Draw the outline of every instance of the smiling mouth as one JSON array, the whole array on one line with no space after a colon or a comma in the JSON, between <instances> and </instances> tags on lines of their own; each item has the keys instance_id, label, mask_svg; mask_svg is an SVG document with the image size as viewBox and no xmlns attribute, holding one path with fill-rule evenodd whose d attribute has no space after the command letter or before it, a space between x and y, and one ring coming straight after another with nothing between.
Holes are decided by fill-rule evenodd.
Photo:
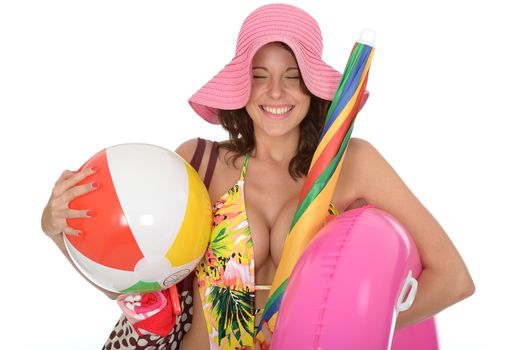
<instances>
[{"instance_id":1,"label":"smiling mouth","mask_svg":"<svg viewBox=\"0 0 526 350\"><path fill-rule=\"evenodd\" d=\"M284 106L276 107L260 105L260 109L265 112L268 113L278 116L282 116L287 114L295 107L293 106Z\"/></svg>"}]
</instances>

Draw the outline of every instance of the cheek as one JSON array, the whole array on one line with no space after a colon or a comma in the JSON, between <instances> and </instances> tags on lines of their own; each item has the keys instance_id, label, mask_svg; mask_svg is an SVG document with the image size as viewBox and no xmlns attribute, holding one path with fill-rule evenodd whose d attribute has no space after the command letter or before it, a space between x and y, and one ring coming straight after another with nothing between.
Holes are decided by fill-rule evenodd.
<instances>
[{"instance_id":1,"label":"cheek","mask_svg":"<svg viewBox=\"0 0 526 350\"><path fill-rule=\"evenodd\" d=\"M258 105L250 102L250 100L245 107L246 110L250 118L253 119L253 117L255 114L259 109Z\"/></svg>"},{"instance_id":2,"label":"cheek","mask_svg":"<svg viewBox=\"0 0 526 350\"><path fill-rule=\"evenodd\" d=\"M303 107L302 109L306 115L308 111L310 107L310 105L311 100L310 96L308 96L304 95L301 103Z\"/></svg>"},{"instance_id":3,"label":"cheek","mask_svg":"<svg viewBox=\"0 0 526 350\"><path fill-rule=\"evenodd\" d=\"M249 102L254 99L264 94L266 90L266 86L265 88L266 82L262 79L258 79L260 80L253 80L252 84L251 85Z\"/></svg>"},{"instance_id":4,"label":"cheek","mask_svg":"<svg viewBox=\"0 0 526 350\"><path fill-rule=\"evenodd\" d=\"M256 85L258 84L252 84L251 89L251 91L249 99L245 107L248 113L250 114L255 111L259 109L257 101L260 94L259 90L261 89Z\"/></svg>"}]
</instances>

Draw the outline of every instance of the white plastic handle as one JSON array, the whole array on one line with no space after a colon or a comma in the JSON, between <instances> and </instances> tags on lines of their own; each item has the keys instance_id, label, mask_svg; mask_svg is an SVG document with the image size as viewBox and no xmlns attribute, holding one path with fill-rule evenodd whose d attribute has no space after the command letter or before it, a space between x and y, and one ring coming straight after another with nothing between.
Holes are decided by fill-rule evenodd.
<instances>
[{"instance_id":1,"label":"white plastic handle","mask_svg":"<svg viewBox=\"0 0 526 350\"><path fill-rule=\"evenodd\" d=\"M375 47L375 40L376 34L374 30L367 28L365 28L362 32L360 37L358 41L359 42L363 44L368 45L372 47Z\"/></svg>"},{"instance_id":2,"label":"white plastic handle","mask_svg":"<svg viewBox=\"0 0 526 350\"><path fill-rule=\"evenodd\" d=\"M398 298L396 308L397 312L405 311L409 309L413 302L416 295L418 284L417 280L412 277L412 271L410 270L403 286L400 294ZM407 298L403 299L407 294Z\"/></svg>"}]
</instances>

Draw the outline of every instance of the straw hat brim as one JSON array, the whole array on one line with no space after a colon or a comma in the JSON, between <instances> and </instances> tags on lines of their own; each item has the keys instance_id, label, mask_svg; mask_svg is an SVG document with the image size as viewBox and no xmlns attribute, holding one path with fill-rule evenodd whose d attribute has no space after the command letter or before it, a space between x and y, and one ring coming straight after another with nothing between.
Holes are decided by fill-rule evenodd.
<instances>
[{"instance_id":1,"label":"straw hat brim","mask_svg":"<svg viewBox=\"0 0 526 350\"><path fill-rule=\"evenodd\" d=\"M332 100L340 82L342 74L324 62L315 54L311 53L295 39L290 37L275 34L257 38L246 50L237 54L227 65L189 99L190 105L202 118L211 123L218 124L218 110L233 110L243 108L248 102L250 97L252 78L252 60L256 52L263 46L272 42L282 42L289 46L295 55L302 78L307 88L313 95L326 100Z\"/></svg>"}]
</instances>

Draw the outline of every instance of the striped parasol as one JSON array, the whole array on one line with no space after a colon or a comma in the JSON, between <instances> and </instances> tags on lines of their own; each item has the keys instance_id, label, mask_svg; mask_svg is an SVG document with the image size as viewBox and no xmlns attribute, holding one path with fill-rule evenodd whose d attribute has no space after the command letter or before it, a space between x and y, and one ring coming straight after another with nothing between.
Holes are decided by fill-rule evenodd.
<instances>
[{"instance_id":1,"label":"striped parasol","mask_svg":"<svg viewBox=\"0 0 526 350\"><path fill-rule=\"evenodd\" d=\"M327 213L341 169L342 163L353 128L355 118L367 98L368 94L365 89L369 70L374 51L371 42L362 38L375 34L370 31L364 31L361 38L355 45L351 53L341 80L328 112L320 140L312 160L309 171L300 195L299 205L292 222L290 231L286 239L281 261L278 266L262 318L262 323L266 321L273 332L282 298L290 276L294 267L307 245L324 224ZM260 323L257 333L257 339L263 340Z\"/></svg>"}]
</instances>

